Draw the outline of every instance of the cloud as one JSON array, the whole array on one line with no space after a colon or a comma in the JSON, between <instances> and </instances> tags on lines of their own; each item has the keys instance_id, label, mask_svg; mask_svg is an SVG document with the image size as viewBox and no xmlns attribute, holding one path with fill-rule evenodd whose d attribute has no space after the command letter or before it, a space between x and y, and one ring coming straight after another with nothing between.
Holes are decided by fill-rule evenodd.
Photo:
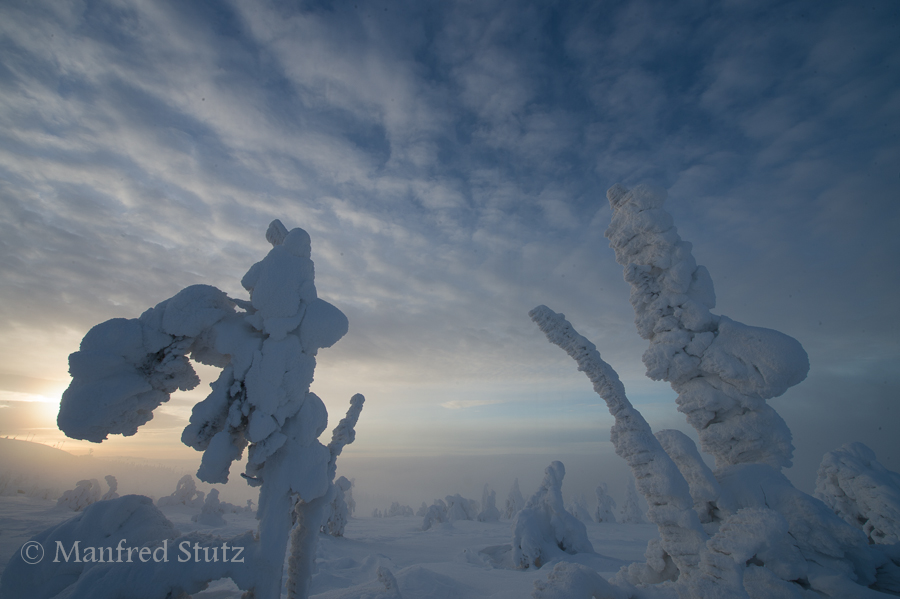
<instances>
[{"instance_id":1,"label":"cloud","mask_svg":"<svg viewBox=\"0 0 900 599\"><path fill-rule=\"evenodd\" d=\"M376 406L421 403L459 416L513 408L540 413L539 400L514 396L538 385L547 404L588 384L527 320L527 311L541 303L564 313L620 371L627 388L643 398L660 395L645 379L626 285L603 236L610 214L603 192L613 183L649 182L669 189L668 209L715 281L720 312L751 324L786 330L806 344L815 368L871 373L879 356L897 356L891 299L899 292L894 266L900 210L896 198L900 99L894 77L899 64L891 7L727 4L712 12L698 3L630 2L393 4L387 11L340 0L326 9L261 2L147 4L103 1L94 4L6 3L0 9L4 67L0 72L0 321L4 370L30 377L66 381L66 358L90 326L112 317L133 317L191 283L208 283L243 298L240 277L269 250L262 234L273 217L311 232L319 294L348 313L349 336L319 356L316 384L336 395L373 388ZM183 418L187 399L172 408Z\"/></svg>"},{"instance_id":2,"label":"cloud","mask_svg":"<svg viewBox=\"0 0 900 599\"><path fill-rule=\"evenodd\" d=\"M493 405L501 403L505 403L504 400L489 400L484 399L480 400L453 400L439 404L443 407L452 410L466 409L488 405Z\"/></svg>"}]
</instances>

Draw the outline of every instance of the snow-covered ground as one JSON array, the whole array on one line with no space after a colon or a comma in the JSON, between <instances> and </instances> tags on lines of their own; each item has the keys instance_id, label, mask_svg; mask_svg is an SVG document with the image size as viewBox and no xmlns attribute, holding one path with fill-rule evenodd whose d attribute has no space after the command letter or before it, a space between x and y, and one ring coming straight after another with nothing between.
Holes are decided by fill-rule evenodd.
<instances>
[{"instance_id":1,"label":"snow-covered ground","mask_svg":"<svg viewBox=\"0 0 900 599\"><path fill-rule=\"evenodd\" d=\"M377 580L378 567L386 567L396 578L401 596L421 599L516 598L530 597L534 580L546 580L554 561L537 570L518 571L492 567L482 549L511 543L510 521L489 522L465 521L438 524L422 532L422 517L350 518L343 539L320 534L317 553L317 570L312 581L312 595L319 598L362 597L385 589ZM596 553L567 556L567 560L588 566L608 577L626 563L642 560L648 541L658 537L656 526L649 524L608 524L586 523L587 531ZM10 556L35 534L76 515L72 510L57 507L54 500L13 496L0 498L0 565L5 566ZM201 509L182 505L159 508L181 532L206 531L226 538L257 527L253 514L225 514L226 526L207 528L191 520ZM228 579L213 582L206 591L193 595L197 599L238 599L242 592Z\"/></svg>"}]
</instances>

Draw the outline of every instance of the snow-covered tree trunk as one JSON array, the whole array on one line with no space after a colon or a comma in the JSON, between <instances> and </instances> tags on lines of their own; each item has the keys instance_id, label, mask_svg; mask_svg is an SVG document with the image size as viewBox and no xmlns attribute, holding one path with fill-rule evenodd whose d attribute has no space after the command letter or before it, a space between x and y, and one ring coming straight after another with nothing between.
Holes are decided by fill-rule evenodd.
<instances>
[{"instance_id":1,"label":"snow-covered tree trunk","mask_svg":"<svg viewBox=\"0 0 900 599\"><path fill-rule=\"evenodd\" d=\"M304 501L301 497L294 507L294 515L295 525L291 534L291 547L288 564L287 599L306 599L309 594L309 588L314 570L318 535L324 522L327 509L336 496L336 488L333 483L336 472L336 462L344 447L355 440L355 430L365 399L361 394L355 394L350 401L350 407L345 416L333 430L332 439L328 446L328 450L330 457L327 470L329 480L327 492L311 501Z\"/></svg>"},{"instance_id":2,"label":"snow-covered tree trunk","mask_svg":"<svg viewBox=\"0 0 900 599\"><path fill-rule=\"evenodd\" d=\"M625 278L632 286L631 301L639 334L651 343L643 357L648 378L669 381L678 395L678 408L698 432L703 450L715 458L717 467L746 463L765 463L776 468L791 466L793 448L790 431L784 421L766 402L804 379L809 369L808 356L797 340L777 331L746 325L709 313L716 306L713 284L706 267L697 265L691 253L691 244L680 239L669 214L662 209L666 194L643 186L628 190L617 184L606 193L614 214L606 235L619 263L625 267Z\"/></svg>"},{"instance_id":3,"label":"snow-covered tree trunk","mask_svg":"<svg viewBox=\"0 0 900 599\"><path fill-rule=\"evenodd\" d=\"M675 464L653 434L645 419L629 402L617 373L601 357L593 343L577 333L563 315L554 312L545 306L539 306L528 313L551 342L566 351L578 364L578 370L585 372L592 383L594 389L604 400L615 421L609 435L617 454L626 460L642 493L650 506L648 518L659 527L661 547L682 574L688 574L697 568L700 548L707 538L693 507L688 485Z\"/></svg>"}]
</instances>

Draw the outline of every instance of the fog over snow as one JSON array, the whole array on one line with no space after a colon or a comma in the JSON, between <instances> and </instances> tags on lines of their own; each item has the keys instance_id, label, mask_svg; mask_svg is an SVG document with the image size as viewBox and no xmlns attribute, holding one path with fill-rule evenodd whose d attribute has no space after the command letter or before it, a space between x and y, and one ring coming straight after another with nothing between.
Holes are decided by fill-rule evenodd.
<instances>
[{"instance_id":1,"label":"fog over snow","mask_svg":"<svg viewBox=\"0 0 900 599\"><path fill-rule=\"evenodd\" d=\"M338 345L320 352L312 389L327 404L333 427L356 391L367 396L355 443L344 451L338 474L356 475L361 511L399 501L413 505L452 493L479 498L486 481L494 485L500 507L516 475L526 495L534 490L551 460L566 462L566 485L591 498L602 481L622 505L628 473L608 441L612 418L567 356L548 344L527 313L541 303L563 313L618 372L630 399L654 429L675 428L697 438L676 408L669 384L647 380L626 281L603 234L612 216L604 192L616 182L662 187L679 233L715 282L717 314L794 336L809 354L809 378L770 402L793 432L794 466L784 471L803 491L812 492L823 453L862 440L886 468L899 471L900 335L896 307L900 284L900 5L889 0L860 4L833 2L315 2L6 1L0 4L0 339L0 435L54 444L65 438L56 426L59 396L69 383L67 358L91 326L115 317L132 318L191 284L206 284L245 299L240 277L269 249L263 234L273 218L310 233L318 294L348 316L350 330ZM205 384L164 404L136 436L94 446L69 440L61 447L74 453L200 460L179 442L193 405L205 396L216 369L198 370Z\"/></svg>"}]
</instances>

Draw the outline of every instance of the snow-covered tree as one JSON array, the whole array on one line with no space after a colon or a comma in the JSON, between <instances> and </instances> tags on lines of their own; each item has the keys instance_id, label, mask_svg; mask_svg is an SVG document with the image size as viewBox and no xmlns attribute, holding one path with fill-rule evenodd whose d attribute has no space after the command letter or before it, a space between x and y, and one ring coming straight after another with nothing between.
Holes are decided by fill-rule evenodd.
<instances>
[{"instance_id":1,"label":"snow-covered tree","mask_svg":"<svg viewBox=\"0 0 900 599\"><path fill-rule=\"evenodd\" d=\"M446 521L451 522L458 520L475 520L479 512L479 503L475 500L465 498L458 494L446 496L445 500L447 505L446 516Z\"/></svg>"},{"instance_id":2,"label":"snow-covered tree","mask_svg":"<svg viewBox=\"0 0 900 599\"><path fill-rule=\"evenodd\" d=\"M874 452L863 443L853 442L825 454L818 470L815 495L838 515L850 524L863 530L871 544L900 544L900 474L887 469L877 460Z\"/></svg>"},{"instance_id":3,"label":"snow-covered tree","mask_svg":"<svg viewBox=\"0 0 900 599\"><path fill-rule=\"evenodd\" d=\"M485 484L482 495L481 510L478 514L476 520L483 522L492 522L500 520L500 513L496 506L496 492L489 488L488 484Z\"/></svg>"},{"instance_id":4,"label":"snow-covered tree","mask_svg":"<svg viewBox=\"0 0 900 599\"><path fill-rule=\"evenodd\" d=\"M630 478L626 486L626 497L619 518L619 522L627 524L640 524L645 523L642 510L640 509L638 495L633 478Z\"/></svg>"},{"instance_id":5,"label":"snow-covered tree","mask_svg":"<svg viewBox=\"0 0 900 599\"><path fill-rule=\"evenodd\" d=\"M596 489L598 504L596 515L596 521L599 523L616 523L614 511L616 507L615 500L608 494L608 487L606 483L601 483Z\"/></svg>"},{"instance_id":6,"label":"snow-covered tree","mask_svg":"<svg viewBox=\"0 0 900 599\"><path fill-rule=\"evenodd\" d=\"M200 382L188 358L223 369L207 398L196 405L181 441L203 453L197 478L209 483L227 483L231 464L249 449L244 477L250 485L260 486L258 555L250 556L256 565L250 587L256 599L275 599L280 593L285 552L293 518L307 527L294 547L309 550L320 527L320 500L333 494L334 451L317 441L327 424L327 413L323 402L310 389L318 350L335 344L348 330L348 321L340 310L317 296L309 235L302 229L287 230L277 219L270 224L266 237L273 247L265 258L251 267L240 283L251 295L249 300L231 298L217 288L206 285L191 286L143 313L138 319L114 319L91 328L69 360L72 382L61 399L58 426L70 437L100 442L112 434L132 435L174 391L191 389ZM315 557L292 556L292 574L305 579L308 573L299 567ZM302 597L306 583L289 583L290 592Z\"/></svg>"},{"instance_id":7,"label":"snow-covered tree","mask_svg":"<svg viewBox=\"0 0 900 599\"><path fill-rule=\"evenodd\" d=\"M411 507L407 505L401 505L398 501L393 501L389 509L385 513L385 517L396 517L413 516L414 513Z\"/></svg>"},{"instance_id":8,"label":"snow-covered tree","mask_svg":"<svg viewBox=\"0 0 900 599\"><path fill-rule=\"evenodd\" d=\"M95 479L85 479L77 482L74 489L65 491L57 501L57 507L65 507L74 511L80 511L101 499L101 489L99 481Z\"/></svg>"},{"instance_id":9,"label":"snow-covered tree","mask_svg":"<svg viewBox=\"0 0 900 599\"><path fill-rule=\"evenodd\" d=\"M562 553L594 553L593 547L588 538L585 525L566 510L563 501L561 488L566 469L562 462L554 461L545 470L545 476L539 488L518 513L513 521L512 561L516 569L540 568L546 562Z\"/></svg>"},{"instance_id":10,"label":"snow-covered tree","mask_svg":"<svg viewBox=\"0 0 900 599\"><path fill-rule=\"evenodd\" d=\"M521 492L519 486L518 478L515 478L506 500L505 509L502 515L507 519L512 519L519 510L523 507L525 502L524 497Z\"/></svg>"},{"instance_id":11,"label":"snow-covered tree","mask_svg":"<svg viewBox=\"0 0 900 599\"><path fill-rule=\"evenodd\" d=\"M595 391L605 402L615 422L610 431L610 437L617 455L625 459L650 506L649 517L660 529L660 558L648 563L653 572L631 573L640 579L657 581L678 576L696 569L699 559L700 545L706 541L707 536L693 510L688 484L652 432L648 423L627 399L624 388L616 372L603 360L593 344L577 332L562 314L555 313L545 306L538 306L528 314L551 342L561 348L576 361L579 370L584 372L592 383Z\"/></svg>"},{"instance_id":12,"label":"snow-covered tree","mask_svg":"<svg viewBox=\"0 0 900 599\"><path fill-rule=\"evenodd\" d=\"M177 482L175 491L169 496L160 497L156 502L159 507L174 505L183 505L195 507L201 507L204 503L205 493L197 489L196 483L192 475L186 474Z\"/></svg>"},{"instance_id":13,"label":"snow-covered tree","mask_svg":"<svg viewBox=\"0 0 900 599\"><path fill-rule=\"evenodd\" d=\"M765 402L805 379L809 366L807 354L797 340L777 331L745 325L709 311L715 307L715 292L707 268L697 265L691 253L691 244L681 240L670 216L662 207L666 194L643 186L630 190L616 184L606 193L613 211L612 221L606 233L618 261L625 269L625 280L632 285L631 302L639 335L651 342L643 357L648 378L669 381L678 395L678 408L698 431L702 449L714 457L718 467L747 463L765 463L777 468L790 466L793 449L790 432L784 420Z\"/></svg>"},{"instance_id":14,"label":"snow-covered tree","mask_svg":"<svg viewBox=\"0 0 900 599\"><path fill-rule=\"evenodd\" d=\"M422 531L429 530L434 524L448 522L448 506L443 500L437 499L428 509L423 519Z\"/></svg>"},{"instance_id":15,"label":"snow-covered tree","mask_svg":"<svg viewBox=\"0 0 900 599\"><path fill-rule=\"evenodd\" d=\"M586 523L591 522L595 522L587 507L585 498L582 496L580 497L572 497L569 502L567 509L571 514L581 521Z\"/></svg>"},{"instance_id":16,"label":"snow-covered tree","mask_svg":"<svg viewBox=\"0 0 900 599\"><path fill-rule=\"evenodd\" d=\"M680 240L669 215L661 209L664 197L643 186L630 191L616 185L607 192L614 218L607 234L632 288L631 297L639 333L651 343L643 358L650 378L669 381L678 394L678 406L698 432L703 450L713 456L717 467L711 476L686 435L664 433L654 438L642 417L624 399L624 390L611 368L601 362L592 343L577 335L562 317L540 306L531 315L552 342L566 350L586 373L616 419L610 436L618 454L628 460L640 491L650 506L647 517L659 527L660 540L648 543L646 564L632 564L620 571L613 581L633 597L732 597L805 599L815 597L878 597L881 590L900 594L900 556L893 546L870 544L863 532L846 523L820 501L797 490L779 470L791 462L790 430L766 401L804 379L810 364L799 342L777 331L743 325L709 312L716 302L708 272L693 261L690 244Z\"/></svg>"},{"instance_id":17,"label":"snow-covered tree","mask_svg":"<svg viewBox=\"0 0 900 599\"><path fill-rule=\"evenodd\" d=\"M214 488L207 495L203 505L199 514L192 516L192 521L208 526L216 527L223 526L227 523L223 516L224 511L219 500L219 490Z\"/></svg>"},{"instance_id":18,"label":"snow-covered tree","mask_svg":"<svg viewBox=\"0 0 900 599\"><path fill-rule=\"evenodd\" d=\"M351 481L341 475L335 482L335 495L329 509L325 524L322 525L322 532L337 537L342 537L347 523L351 514L347 498L352 498L351 491L352 485Z\"/></svg>"},{"instance_id":19,"label":"snow-covered tree","mask_svg":"<svg viewBox=\"0 0 900 599\"><path fill-rule=\"evenodd\" d=\"M112 475L106 475L105 480L110 489L101 497L101 500L106 500L118 498L117 487L118 487L116 478Z\"/></svg>"}]
</instances>

